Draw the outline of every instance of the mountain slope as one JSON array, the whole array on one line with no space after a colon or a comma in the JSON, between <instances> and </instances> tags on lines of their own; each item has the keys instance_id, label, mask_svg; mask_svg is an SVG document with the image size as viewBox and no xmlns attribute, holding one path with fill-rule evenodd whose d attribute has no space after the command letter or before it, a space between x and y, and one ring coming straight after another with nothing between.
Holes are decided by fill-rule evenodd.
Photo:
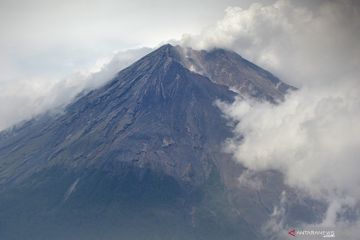
<instances>
[{"instance_id":1,"label":"mountain slope","mask_svg":"<svg viewBox=\"0 0 360 240\"><path fill-rule=\"evenodd\" d=\"M281 81L276 76L241 57L241 56L234 52L216 48L210 51L197 51L190 48L184 48L178 47L178 51L181 55L182 62L190 69L203 75L206 76L215 83L227 86L245 95L275 102L283 99L284 94L288 91L294 90L295 88Z\"/></svg>"},{"instance_id":2,"label":"mountain slope","mask_svg":"<svg viewBox=\"0 0 360 240\"><path fill-rule=\"evenodd\" d=\"M179 47L165 45L141 59L122 71L109 83L80 97L66 108L62 114L41 116L15 129L1 133L0 138L0 238L9 239L138 239L260 239L259 226L271 215L269 211L279 199L283 186L277 175L267 175L271 189L260 193L249 189L237 189L237 178L244 168L232 162L230 157L221 151L222 144L231 134L231 129L214 103L215 99L232 102L237 93L228 90L229 86L246 84L236 78L220 81L222 75L210 72L213 67L207 69L208 74L201 75L189 68L188 61ZM228 60L231 67L226 73L241 76L242 62L237 64L227 59L235 53L224 51L218 56L218 50L203 54L217 57L201 64L224 66ZM256 96L275 100L286 92L275 87L282 83L270 77L264 85L258 84ZM246 70L244 75L257 81L269 77L261 70L251 67L253 72Z\"/></svg>"}]
</instances>

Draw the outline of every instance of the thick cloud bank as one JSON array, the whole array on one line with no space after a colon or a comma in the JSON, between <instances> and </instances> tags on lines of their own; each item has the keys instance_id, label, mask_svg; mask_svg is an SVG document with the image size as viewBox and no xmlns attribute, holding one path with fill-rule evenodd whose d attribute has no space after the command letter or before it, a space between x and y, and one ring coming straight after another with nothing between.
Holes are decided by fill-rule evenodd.
<instances>
[{"instance_id":1,"label":"thick cloud bank","mask_svg":"<svg viewBox=\"0 0 360 240\"><path fill-rule=\"evenodd\" d=\"M68 104L80 93L97 87L112 79L116 73L133 62L151 51L148 47L117 52L112 58L99 60L93 68L75 73L64 79L50 79L44 78L24 79L20 79L4 82L0 84L0 115L0 130L10 127L19 122L30 119L35 116L49 110L60 108Z\"/></svg>"},{"instance_id":2,"label":"thick cloud bank","mask_svg":"<svg viewBox=\"0 0 360 240\"><path fill-rule=\"evenodd\" d=\"M288 184L330 204L322 224L329 225L344 224L344 209L353 208L360 199L360 129L360 48L360 7L353 1L320 1L307 6L291 1L280 0L272 5L253 4L248 9L228 8L223 19L218 22L216 26L207 29L199 36L184 36L183 43L200 47L210 48L216 46L231 48L258 64L271 70L288 82L300 88L287 96L284 102L277 105L251 100L237 100L233 105L219 104L227 116L237 124L234 130L235 137L227 142L226 147L229 152L233 153L234 157L252 171L275 169L283 173Z\"/></svg>"},{"instance_id":3,"label":"thick cloud bank","mask_svg":"<svg viewBox=\"0 0 360 240\"><path fill-rule=\"evenodd\" d=\"M185 35L180 43L200 49L219 47L235 50L244 57L266 68L288 82L298 87L312 83L316 84L333 81L350 76L358 69L360 52L359 44L360 34L359 28L360 22L360 7L356 1L304 1L304 5L299 5L301 1L279 0L271 5L265 5L258 3L254 3L247 9L236 7L228 7L225 11L225 16L213 26L208 27L197 36Z\"/></svg>"}]
</instances>

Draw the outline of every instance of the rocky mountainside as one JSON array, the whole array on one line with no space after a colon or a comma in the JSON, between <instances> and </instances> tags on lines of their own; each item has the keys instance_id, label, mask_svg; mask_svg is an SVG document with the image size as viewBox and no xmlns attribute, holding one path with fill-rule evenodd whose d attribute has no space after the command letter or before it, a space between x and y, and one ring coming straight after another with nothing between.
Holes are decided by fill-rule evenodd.
<instances>
[{"instance_id":1,"label":"rocky mountainside","mask_svg":"<svg viewBox=\"0 0 360 240\"><path fill-rule=\"evenodd\" d=\"M273 207L280 199L280 193L285 189L280 175L270 172L260 176L266 179L263 190L259 191L244 187L238 187L237 180L244 168L234 163L228 155L222 152L221 147L226 138L231 137L231 130L218 107L213 103L217 100L232 102L237 93L228 89L237 89L240 93L277 102L291 88L268 72L245 60L235 53L220 49L206 52L164 45L120 72L107 84L80 97L66 108L62 114L45 114L25 123L21 126L1 133L0 138L0 239L68 239L105 239L261 239L260 225L268 219ZM307 204L294 202L293 218L303 218Z\"/></svg>"},{"instance_id":2,"label":"rocky mountainside","mask_svg":"<svg viewBox=\"0 0 360 240\"><path fill-rule=\"evenodd\" d=\"M222 49L214 49L211 51L197 51L190 48L182 48L178 46L177 49L181 56L182 61L189 69L207 77L217 84L224 85L235 91L245 95L270 101L275 102L282 99L285 93L290 90L295 90L295 88L281 81L276 76L241 57L241 56L234 52Z\"/></svg>"}]
</instances>

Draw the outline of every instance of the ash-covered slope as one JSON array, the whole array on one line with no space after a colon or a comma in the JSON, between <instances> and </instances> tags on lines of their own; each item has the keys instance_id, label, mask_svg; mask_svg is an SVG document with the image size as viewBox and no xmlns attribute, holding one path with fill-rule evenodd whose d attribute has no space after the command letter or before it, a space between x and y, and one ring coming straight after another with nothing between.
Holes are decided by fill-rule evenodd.
<instances>
[{"instance_id":1,"label":"ash-covered slope","mask_svg":"<svg viewBox=\"0 0 360 240\"><path fill-rule=\"evenodd\" d=\"M181 56L182 62L191 70L208 77L210 79L215 83L227 86L236 91L251 97L259 98L270 101L275 102L283 99L285 93L292 90L295 90L295 88L283 82L271 73L248 61L236 53L232 51L216 48L210 51L203 50L199 51L188 48L176 47Z\"/></svg>"},{"instance_id":2,"label":"ash-covered slope","mask_svg":"<svg viewBox=\"0 0 360 240\"><path fill-rule=\"evenodd\" d=\"M228 155L221 152L221 145L231 134L230 129L218 108L214 104L215 99L231 102L235 95L227 86L250 89L241 78L241 73L254 84L258 92L250 95L272 99L280 98L286 92L277 86L284 84L266 75L263 70L254 67L242 73L243 63L238 66L229 57L236 59L234 53L221 50L210 52L193 52L205 56L201 61L203 66L208 65L203 76L189 69L188 60L179 47L165 45L141 59L122 71L108 84L81 97L67 107L62 115L43 115L15 129L4 132L0 135L0 239L50 239L105 239L247 239L261 239L259 226L267 219L283 188L277 174L266 176L269 188L262 192L237 188L236 181L243 168L233 163ZM255 84L263 79L272 83ZM231 68L220 71L228 62Z\"/></svg>"}]
</instances>

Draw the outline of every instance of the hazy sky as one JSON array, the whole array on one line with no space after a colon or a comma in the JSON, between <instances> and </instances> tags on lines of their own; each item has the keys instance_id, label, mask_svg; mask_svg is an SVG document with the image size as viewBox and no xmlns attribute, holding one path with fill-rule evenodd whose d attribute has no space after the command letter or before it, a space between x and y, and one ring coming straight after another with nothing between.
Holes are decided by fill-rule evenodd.
<instances>
[{"instance_id":1,"label":"hazy sky","mask_svg":"<svg viewBox=\"0 0 360 240\"><path fill-rule=\"evenodd\" d=\"M50 78L62 77L76 70L91 66L100 58L107 56L114 51L142 46L155 46L161 42L174 38L179 38L184 33L194 33L207 26L212 24L223 15L224 9L228 6L235 6L247 7L251 1L245 0L241 1L231 0L220 1L216 0L185 1L171 0L156 0L152 1L142 0L123 1L109 0L65 0L61 1L47 0L24 0L20 1L8 0L0 0L0 81L16 78L39 76Z\"/></svg>"}]
</instances>

